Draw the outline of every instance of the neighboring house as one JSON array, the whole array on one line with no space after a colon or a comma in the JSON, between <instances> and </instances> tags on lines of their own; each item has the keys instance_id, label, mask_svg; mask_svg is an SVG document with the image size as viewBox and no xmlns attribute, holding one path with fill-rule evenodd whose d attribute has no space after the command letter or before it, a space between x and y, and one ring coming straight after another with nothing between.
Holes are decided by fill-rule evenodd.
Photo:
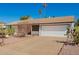
<instances>
[{"instance_id":1,"label":"neighboring house","mask_svg":"<svg viewBox=\"0 0 79 59\"><path fill-rule=\"evenodd\" d=\"M5 35L5 31L6 27L5 23L1 22L0 23L0 37L4 37Z\"/></svg>"},{"instance_id":2,"label":"neighboring house","mask_svg":"<svg viewBox=\"0 0 79 59\"><path fill-rule=\"evenodd\" d=\"M74 17L72 16L64 16L66 17L61 17L47 18L43 18L31 20L30 19L26 20L13 23L9 24L12 25L15 27L16 27L16 32L18 33L21 32L19 33L24 33L28 35L33 35L46 36L59 36L63 37L66 32L67 25L68 27L69 25L71 29L72 28L74 27L73 23L74 25Z\"/></svg>"},{"instance_id":3,"label":"neighboring house","mask_svg":"<svg viewBox=\"0 0 79 59\"><path fill-rule=\"evenodd\" d=\"M0 32L3 32L1 31L3 28L3 31L6 27L5 23L1 22L0 23Z\"/></svg>"},{"instance_id":4,"label":"neighboring house","mask_svg":"<svg viewBox=\"0 0 79 59\"><path fill-rule=\"evenodd\" d=\"M5 23L1 22L0 21L0 26L5 26Z\"/></svg>"}]
</instances>

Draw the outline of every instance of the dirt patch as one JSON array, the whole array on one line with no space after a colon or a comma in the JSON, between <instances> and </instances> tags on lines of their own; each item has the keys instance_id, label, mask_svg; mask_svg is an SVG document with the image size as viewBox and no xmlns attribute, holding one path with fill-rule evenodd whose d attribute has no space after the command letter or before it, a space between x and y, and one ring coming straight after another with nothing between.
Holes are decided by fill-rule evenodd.
<instances>
[{"instance_id":1,"label":"dirt patch","mask_svg":"<svg viewBox=\"0 0 79 59\"><path fill-rule=\"evenodd\" d=\"M19 38L18 39L14 38L10 39L11 38L7 39L6 43L7 42L8 43L8 39L10 43L11 44L4 45L6 46L0 47L0 54L4 54L8 55L6 54L11 55L9 54L13 55L17 55L15 54L20 55L18 54L23 55L57 55L59 51L63 44L62 43L58 43L56 42L57 40L62 41L66 40L66 38L63 38L59 37L61 38L57 37L45 37L31 36L27 36L29 37ZM10 40L11 40L11 41L10 42ZM12 42L12 40L13 40L13 41Z\"/></svg>"}]
</instances>

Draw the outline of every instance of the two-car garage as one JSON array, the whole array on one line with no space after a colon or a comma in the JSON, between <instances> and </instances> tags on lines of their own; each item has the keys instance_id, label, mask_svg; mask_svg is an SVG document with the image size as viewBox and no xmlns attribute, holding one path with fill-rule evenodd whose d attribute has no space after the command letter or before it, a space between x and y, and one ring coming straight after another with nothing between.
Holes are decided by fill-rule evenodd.
<instances>
[{"instance_id":1,"label":"two-car garage","mask_svg":"<svg viewBox=\"0 0 79 59\"><path fill-rule=\"evenodd\" d=\"M59 25L55 26L40 26L39 29L39 35L42 36L64 36L65 33L66 35L66 31L67 25Z\"/></svg>"}]
</instances>

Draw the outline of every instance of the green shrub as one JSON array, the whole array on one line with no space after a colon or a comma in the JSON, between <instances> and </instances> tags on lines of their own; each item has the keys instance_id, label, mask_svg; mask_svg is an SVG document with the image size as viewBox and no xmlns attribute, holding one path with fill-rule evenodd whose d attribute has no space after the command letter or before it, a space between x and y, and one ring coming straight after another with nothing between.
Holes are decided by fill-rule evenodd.
<instances>
[{"instance_id":1,"label":"green shrub","mask_svg":"<svg viewBox=\"0 0 79 59\"><path fill-rule=\"evenodd\" d=\"M13 35L15 31L13 27L12 26L8 26L6 29L6 34L9 35Z\"/></svg>"},{"instance_id":2,"label":"green shrub","mask_svg":"<svg viewBox=\"0 0 79 59\"><path fill-rule=\"evenodd\" d=\"M74 31L75 35L73 35L74 39L75 40L73 40L75 44L78 44L79 42L79 26L75 26L74 30L76 31Z\"/></svg>"}]
</instances>

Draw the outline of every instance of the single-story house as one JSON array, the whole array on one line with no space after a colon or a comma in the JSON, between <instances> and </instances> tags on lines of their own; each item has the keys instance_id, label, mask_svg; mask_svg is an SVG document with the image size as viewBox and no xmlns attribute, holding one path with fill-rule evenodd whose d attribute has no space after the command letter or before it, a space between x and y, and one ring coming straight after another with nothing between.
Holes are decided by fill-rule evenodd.
<instances>
[{"instance_id":1,"label":"single-story house","mask_svg":"<svg viewBox=\"0 0 79 59\"><path fill-rule=\"evenodd\" d=\"M27 35L33 35L46 36L60 36L61 37L65 35L63 34L66 34L67 27L69 26L71 28L75 27L74 26L74 17L72 16L66 16L62 17L58 17L50 18L52 17L48 18L44 18L34 19L31 20L29 19L17 22L12 23L9 25L13 25L15 28L16 26L16 28L15 32L18 33L25 33Z\"/></svg>"}]
</instances>

